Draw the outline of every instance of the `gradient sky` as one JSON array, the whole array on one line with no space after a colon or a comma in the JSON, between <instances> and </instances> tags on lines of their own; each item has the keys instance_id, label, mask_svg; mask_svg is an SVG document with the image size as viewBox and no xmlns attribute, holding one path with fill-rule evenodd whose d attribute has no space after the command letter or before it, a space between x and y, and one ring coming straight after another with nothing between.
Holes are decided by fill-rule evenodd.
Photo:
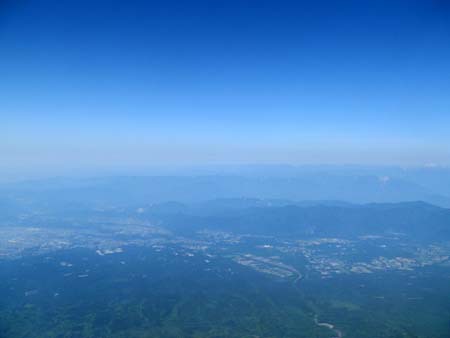
<instances>
[{"instance_id":1,"label":"gradient sky","mask_svg":"<svg viewBox=\"0 0 450 338\"><path fill-rule=\"evenodd\" d=\"M106 166L143 166L157 164L280 163L302 164L306 163L337 164L349 163L419 165L434 163L450 166L450 4L446 1L427 0L319 1L219 1L82 1L26 1L1 1L0 10L0 165L4 168L74 168Z\"/></svg>"}]
</instances>

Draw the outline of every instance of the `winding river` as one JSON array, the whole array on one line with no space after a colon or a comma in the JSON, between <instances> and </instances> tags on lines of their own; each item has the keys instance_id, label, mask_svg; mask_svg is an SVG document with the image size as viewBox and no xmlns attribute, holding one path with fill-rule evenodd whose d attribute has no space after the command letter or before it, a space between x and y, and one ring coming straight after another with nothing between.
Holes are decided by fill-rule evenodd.
<instances>
[{"instance_id":1,"label":"winding river","mask_svg":"<svg viewBox=\"0 0 450 338\"><path fill-rule=\"evenodd\" d=\"M334 327L334 325L329 323L324 322L320 322L318 321L318 317L319 316L315 315L314 320L315 324L322 327L325 327L331 330L335 333L335 336L331 338L342 338L343 336L342 332Z\"/></svg>"}]
</instances>

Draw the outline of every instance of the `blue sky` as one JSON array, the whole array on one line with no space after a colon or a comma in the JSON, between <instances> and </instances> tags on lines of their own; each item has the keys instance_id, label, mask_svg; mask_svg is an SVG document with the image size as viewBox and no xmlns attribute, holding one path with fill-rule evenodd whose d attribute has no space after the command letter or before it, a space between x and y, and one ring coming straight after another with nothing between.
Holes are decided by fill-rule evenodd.
<instances>
[{"instance_id":1,"label":"blue sky","mask_svg":"<svg viewBox=\"0 0 450 338\"><path fill-rule=\"evenodd\" d=\"M169 164L267 163L378 164L420 165L432 163L450 165L450 6L444 1L431 0L415 1L244 1L88 1L9 1L0 6L0 153L2 165L11 168L71 168L109 166L139 166Z\"/></svg>"}]
</instances>

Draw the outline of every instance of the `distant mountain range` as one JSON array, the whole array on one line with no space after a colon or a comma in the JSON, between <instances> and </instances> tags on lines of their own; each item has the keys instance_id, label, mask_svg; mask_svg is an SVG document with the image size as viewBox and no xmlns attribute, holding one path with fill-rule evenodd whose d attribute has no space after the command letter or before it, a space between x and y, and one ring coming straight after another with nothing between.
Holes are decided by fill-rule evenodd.
<instances>
[{"instance_id":1,"label":"distant mountain range","mask_svg":"<svg viewBox=\"0 0 450 338\"><path fill-rule=\"evenodd\" d=\"M0 200L4 199L56 204L65 204L69 203L104 206L118 205L123 206L146 203L158 203L170 201L177 201L185 203L192 203L224 198L249 198L300 201L335 200L353 203L384 203L414 201L422 201L445 207L450 207L450 169L424 168L407 170L399 168L371 168L321 167L315 168L279 167L269 168L251 167L239 172L224 171L214 174L166 176L130 176L68 179L62 178L34 181L25 181L0 185Z\"/></svg>"},{"instance_id":2,"label":"distant mountain range","mask_svg":"<svg viewBox=\"0 0 450 338\"><path fill-rule=\"evenodd\" d=\"M158 222L176 231L194 231L205 228L266 235L325 236L353 236L391 232L402 233L425 239L450 239L450 197L450 170L437 168L409 170L390 168L379 170L363 168L321 168L297 169L277 167L275 171L262 168L252 168L234 175L229 172L206 175L154 176L83 178L58 178L45 180L16 182L0 185L0 225L17 220L20 215L53 215L57 219L84 216L88 217L104 212L110 215L146 218Z\"/></svg>"},{"instance_id":3,"label":"distant mountain range","mask_svg":"<svg viewBox=\"0 0 450 338\"><path fill-rule=\"evenodd\" d=\"M175 231L182 232L189 232L203 230L228 231L240 234L307 237L341 237L348 238L366 235L389 235L406 236L418 240L450 240L450 209L442 208L423 202L413 202L355 205L336 202L307 202L294 205L274 206L261 206L268 201L253 200L253 204L260 206L248 206L248 201L244 201L241 208L238 200L221 200L190 207L174 204L169 212L166 205L157 205L150 208L144 213L144 217L159 221L163 220L163 225ZM209 207L214 204L213 210Z\"/></svg>"}]
</instances>

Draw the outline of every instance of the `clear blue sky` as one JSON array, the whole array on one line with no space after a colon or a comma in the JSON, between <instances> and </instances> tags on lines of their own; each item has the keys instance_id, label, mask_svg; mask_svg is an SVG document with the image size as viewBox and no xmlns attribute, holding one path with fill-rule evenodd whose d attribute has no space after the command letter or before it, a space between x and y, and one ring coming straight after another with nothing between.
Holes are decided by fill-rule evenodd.
<instances>
[{"instance_id":1,"label":"clear blue sky","mask_svg":"<svg viewBox=\"0 0 450 338\"><path fill-rule=\"evenodd\" d=\"M450 165L450 6L447 1L428 0L382 1L279 1L247 0L171 1L27 1L1 1L0 11L0 165L20 168L45 167L134 166L161 164L255 163L349 163L418 165L430 163Z\"/></svg>"}]
</instances>

